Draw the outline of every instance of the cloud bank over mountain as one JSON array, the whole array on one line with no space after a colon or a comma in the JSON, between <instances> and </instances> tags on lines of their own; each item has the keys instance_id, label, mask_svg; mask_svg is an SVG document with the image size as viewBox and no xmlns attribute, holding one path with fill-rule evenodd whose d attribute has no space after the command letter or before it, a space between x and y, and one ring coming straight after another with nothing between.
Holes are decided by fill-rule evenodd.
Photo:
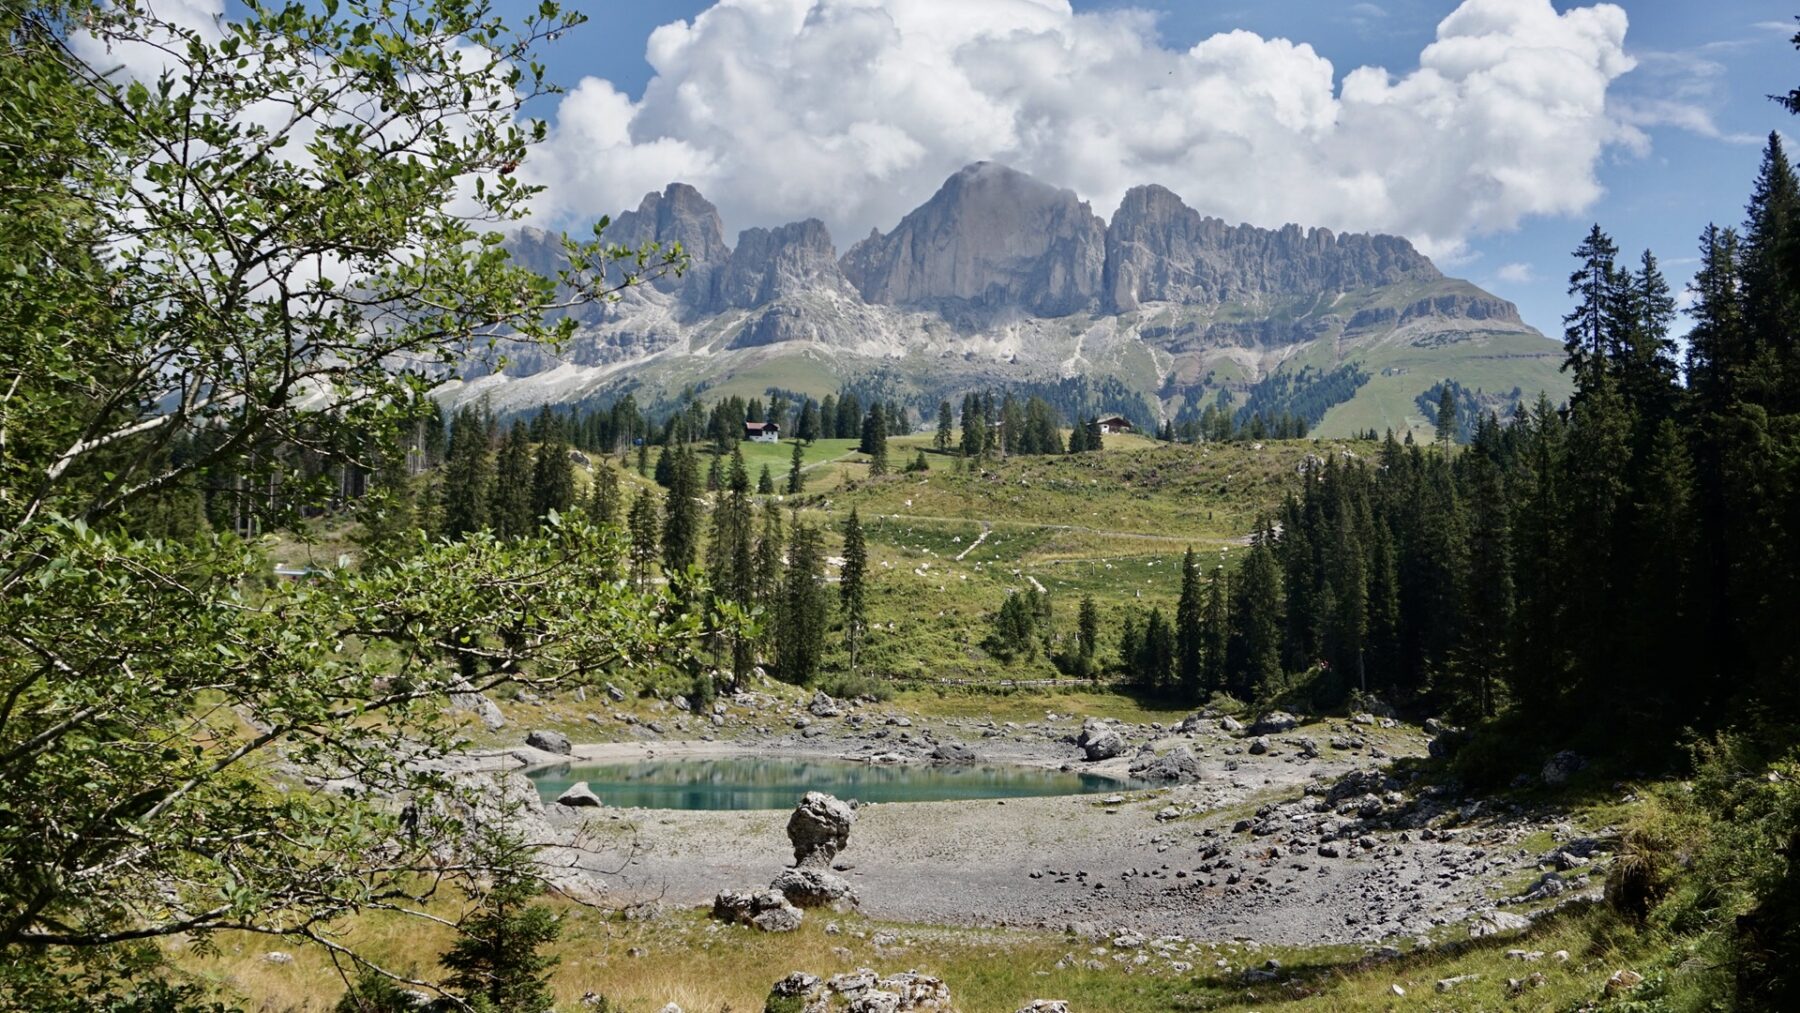
<instances>
[{"instance_id":1,"label":"cloud bank over mountain","mask_svg":"<svg viewBox=\"0 0 1800 1013\"><path fill-rule=\"evenodd\" d=\"M1609 99L1609 87L1635 65L1625 49L1627 15L1612 3L1557 11L1548 0L1468 0L1443 20L1414 68L1401 75L1375 66L1340 71L1307 44L1237 31L1212 36L1183 51L1162 45L1152 16L1139 12L1076 13L1065 0L722 0L692 20L664 25L650 37L646 55L656 73L637 102L601 78L584 78L560 101L549 143L526 164L530 180L547 185L539 221L569 225L627 208L674 178L698 185L735 224L768 226L816 216L846 239L893 226L919 194L971 159L997 159L1076 192L1108 216L1131 185L1162 181L1203 214L1268 226L1291 222L1406 235L1433 256L1455 256L1471 236L1510 229L1529 216L1580 213L1601 195L1596 170L1610 146L1642 149L1644 138Z\"/></svg>"}]
</instances>

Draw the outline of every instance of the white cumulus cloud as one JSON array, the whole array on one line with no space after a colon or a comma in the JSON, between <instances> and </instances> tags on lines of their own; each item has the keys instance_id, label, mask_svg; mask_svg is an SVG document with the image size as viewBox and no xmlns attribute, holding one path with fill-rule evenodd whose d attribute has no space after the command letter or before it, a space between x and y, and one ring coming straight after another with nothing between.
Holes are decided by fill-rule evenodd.
<instances>
[{"instance_id":1,"label":"white cumulus cloud","mask_svg":"<svg viewBox=\"0 0 1800 1013\"><path fill-rule=\"evenodd\" d=\"M1549 0L1467 0L1444 20L1413 70L1356 67L1342 74L1308 44L1239 31L1214 35L1185 50L1165 47L1151 15L1130 10L1077 14L1066 0L722 0L695 18L659 27L646 47L655 75L636 102L603 79L586 78L561 100L548 145L526 166L531 178L548 186L539 216L568 225L635 206L642 194L676 179L694 184L719 205L731 230L815 216L826 220L842 249L873 227L888 229L960 166L982 158L1001 161L1077 192L1107 218L1130 185L1167 184L1203 213L1266 226L1293 223L1406 234L1431 253L1454 256L1473 235L1510 229L1529 216L1580 213L1602 193L1595 171L1609 145L1643 146L1643 136L1608 100L1609 87L1635 65L1625 48L1627 14L1612 3L1556 11Z\"/></svg>"},{"instance_id":2,"label":"white cumulus cloud","mask_svg":"<svg viewBox=\"0 0 1800 1013\"><path fill-rule=\"evenodd\" d=\"M1507 263L1498 269L1496 276L1500 281L1513 284L1523 284L1535 281L1537 277L1532 265L1525 263Z\"/></svg>"}]
</instances>

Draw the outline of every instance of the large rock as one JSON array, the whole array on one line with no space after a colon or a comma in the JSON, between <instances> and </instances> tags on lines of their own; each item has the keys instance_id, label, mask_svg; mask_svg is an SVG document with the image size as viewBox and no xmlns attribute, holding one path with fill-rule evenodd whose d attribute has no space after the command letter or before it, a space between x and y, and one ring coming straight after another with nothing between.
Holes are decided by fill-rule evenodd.
<instances>
[{"instance_id":1,"label":"large rock","mask_svg":"<svg viewBox=\"0 0 1800 1013\"><path fill-rule=\"evenodd\" d=\"M1069 1004L1064 1000L1058 1000L1036 999L1020 1008L1016 1013L1070 1013Z\"/></svg>"},{"instance_id":2,"label":"large rock","mask_svg":"<svg viewBox=\"0 0 1800 1013\"><path fill-rule=\"evenodd\" d=\"M464 684L464 689L452 693L449 699L450 710L474 714L488 731L498 731L506 726L506 719L496 703L484 694L476 691Z\"/></svg>"},{"instance_id":3,"label":"large rock","mask_svg":"<svg viewBox=\"0 0 1800 1013\"><path fill-rule=\"evenodd\" d=\"M1523 931L1531 926L1530 920L1520 915L1496 910L1487 912L1470 924L1469 932L1470 938L1483 938L1504 933Z\"/></svg>"},{"instance_id":4,"label":"large rock","mask_svg":"<svg viewBox=\"0 0 1800 1013\"><path fill-rule=\"evenodd\" d=\"M603 800L594 792L586 781L577 781L555 798L555 803L562 806L571 807L603 807Z\"/></svg>"},{"instance_id":5,"label":"large rock","mask_svg":"<svg viewBox=\"0 0 1800 1013\"><path fill-rule=\"evenodd\" d=\"M1077 745L1081 747L1088 761L1099 761L1113 758L1122 754L1126 748L1124 739L1118 732L1097 719L1089 718L1084 723L1081 731L1077 738Z\"/></svg>"},{"instance_id":6,"label":"large rock","mask_svg":"<svg viewBox=\"0 0 1800 1013\"><path fill-rule=\"evenodd\" d=\"M1145 756L1135 760L1129 769L1132 776L1141 780L1154 781L1186 782L1198 779L1201 773L1199 761L1186 746L1178 746L1170 752L1159 756Z\"/></svg>"},{"instance_id":7,"label":"large rock","mask_svg":"<svg viewBox=\"0 0 1800 1013\"><path fill-rule=\"evenodd\" d=\"M540 750L566 756L572 754L572 744L567 736L559 732L551 730L533 730L526 737L526 744Z\"/></svg>"},{"instance_id":8,"label":"large rock","mask_svg":"<svg viewBox=\"0 0 1800 1013\"><path fill-rule=\"evenodd\" d=\"M857 905L857 897L849 883L832 872L816 867L785 869L770 883L770 888L782 894L791 904L803 909L826 907L845 909Z\"/></svg>"},{"instance_id":9,"label":"large rock","mask_svg":"<svg viewBox=\"0 0 1800 1013\"><path fill-rule=\"evenodd\" d=\"M808 711L816 717L835 717L841 715L841 709L836 701L822 690L817 690L808 705Z\"/></svg>"},{"instance_id":10,"label":"large rock","mask_svg":"<svg viewBox=\"0 0 1800 1013\"><path fill-rule=\"evenodd\" d=\"M1552 787L1559 787L1566 784L1573 776L1587 766L1587 760L1578 753L1564 750L1555 754L1547 760L1542 769L1541 776L1545 785Z\"/></svg>"},{"instance_id":11,"label":"large rock","mask_svg":"<svg viewBox=\"0 0 1800 1013\"><path fill-rule=\"evenodd\" d=\"M803 913L789 902L780 892L771 889L753 892L723 891L716 896L713 907L713 917L731 924L748 925L763 931L776 932L791 931L799 927L803 919Z\"/></svg>"},{"instance_id":12,"label":"large rock","mask_svg":"<svg viewBox=\"0 0 1800 1013\"><path fill-rule=\"evenodd\" d=\"M962 743L951 741L937 743L930 756L933 760L946 763L974 763L977 759L976 753L970 748Z\"/></svg>"},{"instance_id":13,"label":"large rock","mask_svg":"<svg viewBox=\"0 0 1800 1013\"><path fill-rule=\"evenodd\" d=\"M787 823L787 833L793 845L796 865L804 867L828 867L835 856L847 847L850 831L855 819L855 812L849 805L828 794L814 791L806 793Z\"/></svg>"},{"instance_id":14,"label":"large rock","mask_svg":"<svg viewBox=\"0 0 1800 1013\"><path fill-rule=\"evenodd\" d=\"M1293 715L1277 710L1268 713L1259 718L1249 729L1251 735L1263 735L1278 734L1291 730L1300 724L1300 720Z\"/></svg>"}]
</instances>

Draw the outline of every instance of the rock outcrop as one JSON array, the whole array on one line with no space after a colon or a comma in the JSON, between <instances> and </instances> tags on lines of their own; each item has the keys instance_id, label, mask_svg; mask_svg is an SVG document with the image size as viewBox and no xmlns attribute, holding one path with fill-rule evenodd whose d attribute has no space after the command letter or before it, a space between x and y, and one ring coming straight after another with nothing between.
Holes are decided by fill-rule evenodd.
<instances>
[{"instance_id":1,"label":"rock outcrop","mask_svg":"<svg viewBox=\"0 0 1800 1013\"><path fill-rule=\"evenodd\" d=\"M861 968L854 972L836 975L827 979L805 972L793 972L774 984L766 1001L765 1010L769 1013L904 1013L927 1010L953 1013L954 1007L949 989L941 979L915 971L884 976L871 969Z\"/></svg>"},{"instance_id":2,"label":"rock outcrop","mask_svg":"<svg viewBox=\"0 0 1800 1013\"><path fill-rule=\"evenodd\" d=\"M554 730L532 730L526 737L526 745L547 752L565 756L572 755L572 744L567 736Z\"/></svg>"},{"instance_id":3,"label":"rock outcrop","mask_svg":"<svg viewBox=\"0 0 1800 1013\"><path fill-rule=\"evenodd\" d=\"M580 781L573 784L558 795L554 801L558 805L575 808L588 807L598 808L603 806L603 800L594 792L586 781Z\"/></svg>"},{"instance_id":4,"label":"rock outcrop","mask_svg":"<svg viewBox=\"0 0 1800 1013\"><path fill-rule=\"evenodd\" d=\"M716 895L712 913L714 917L729 924L743 924L763 931L774 932L794 931L803 923L803 913L788 901L780 892L771 889L752 892L724 891Z\"/></svg>"},{"instance_id":5,"label":"rock outcrop","mask_svg":"<svg viewBox=\"0 0 1800 1013\"><path fill-rule=\"evenodd\" d=\"M831 872L815 867L786 869L770 883L770 888L782 894L788 902L801 909L828 907L845 911L859 903L854 891L847 881Z\"/></svg>"}]
</instances>

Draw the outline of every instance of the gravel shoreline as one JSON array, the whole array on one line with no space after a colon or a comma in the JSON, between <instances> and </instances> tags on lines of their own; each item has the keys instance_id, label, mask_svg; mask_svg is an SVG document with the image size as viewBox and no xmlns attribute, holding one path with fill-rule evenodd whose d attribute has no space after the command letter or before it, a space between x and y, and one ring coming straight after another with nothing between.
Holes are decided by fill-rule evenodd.
<instances>
[{"instance_id":1,"label":"gravel shoreline","mask_svg":"<svg viewBox=\"0 0 1800 1013\"><path fill-rule=\"evenodd\" d=\"M1021 727L977 720L919 721L833 701L847 713L791 719L789 728L749 727L730 739L575 744L569 757L523 748L465 756L466 769L513 770L550 763L782 755L918 764L946 742L967 744L982 762L1074 769L1123 778L1150 755L1185 749L1195 758L1187 779L1167 787L1099 795L863 805L839 867L871 918L904 923L1043 928L1096 937L1121 933L1304 946L1420 939L1509 903L1513 886L1531 879L1550 857L1519 847L1528 834L1549 830L1552 840L1576 839L1575 829L1552 818L1512 817L1455 798L1411 797L1391 775L1392 758L1425 753L1425 735L1402 725L1380 730L1336 718L1265 735L1266 752L1252 753L1254 737L1215 717L1195 717L1176 728L1112 724L1128 747L1119 756L1088 763L1075 741L1081 723L1057 714ZM715 811L579 808L543 805L540 829L561 845L556 854L607 904L707 905L720 890L762 887L791 861L784 810ZM1582 872L1551 885L1559 899L1593 894Z\"/></svg>"}]
</instances>

